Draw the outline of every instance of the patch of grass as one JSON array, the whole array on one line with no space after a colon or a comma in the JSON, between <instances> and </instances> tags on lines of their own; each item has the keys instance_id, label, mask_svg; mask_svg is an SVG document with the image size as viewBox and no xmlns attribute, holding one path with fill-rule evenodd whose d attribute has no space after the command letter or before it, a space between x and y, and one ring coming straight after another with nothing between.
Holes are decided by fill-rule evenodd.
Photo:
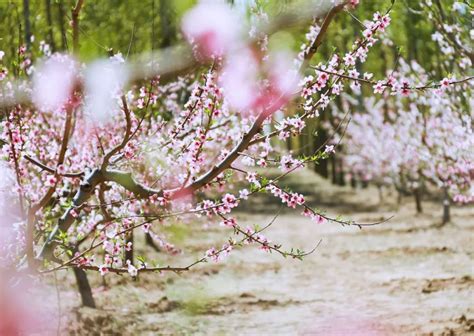
<instances>
[{"instance_id":1,"label":"patch of grass","mask_svg":"<svg viewBox=\"0 0 474 336\"><path fill-rule=\"evenodd\" d=\"M186 314L191 315L200 315L209 313L215 305L215 298L211 297L204 288L200 287L193 286L188 283L175 284L166 290L166 295L174 300L179 301L181 307Z\"/></svg>"},{"instance_id":2,"label":"patch of grass","mask_svg":"<svg viewBox=\"0 0 474 336\"><path fill-rule=\"evenodd\" d=\"M183 303L182 307L185 312L190 315L200 315L208 313L212 308L214 304L212 299L201 292L202 293L195 293L185 301Z\"/></svg>"},{"instance_id":3,"label":"patch of grass","mask_svg":"<svg viewBox=\"0 0 474 336\"><path fill-rule=\"evenodd\" d=\"M162 227L161 229L166 235L172 243L177 244L183 243L183 242L191 236L191 229L188 225L181 223L174 223L171 225Z\"/></svg>"}]
</instances>

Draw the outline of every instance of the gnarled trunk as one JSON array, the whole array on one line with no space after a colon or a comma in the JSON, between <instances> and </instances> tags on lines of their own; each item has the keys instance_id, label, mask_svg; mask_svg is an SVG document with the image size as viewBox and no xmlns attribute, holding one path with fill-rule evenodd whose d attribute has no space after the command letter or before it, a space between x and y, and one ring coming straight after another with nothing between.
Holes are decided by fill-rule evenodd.
<instances>
[{"instance_id":1,"label":"gnarled trunk","mask_svg":"<svg viewBox=\"0 0 474 336\"><path fill-rule=\"evenodd\" d=\"M96 304L95 303L90 285L88 280L87 275L84 270L76 267L73 268L73 269L76 280L77 286L78 284L78 289L80 293L81 299L83 306L94 308L96 308Z\"/></svg>"}]
</instances>

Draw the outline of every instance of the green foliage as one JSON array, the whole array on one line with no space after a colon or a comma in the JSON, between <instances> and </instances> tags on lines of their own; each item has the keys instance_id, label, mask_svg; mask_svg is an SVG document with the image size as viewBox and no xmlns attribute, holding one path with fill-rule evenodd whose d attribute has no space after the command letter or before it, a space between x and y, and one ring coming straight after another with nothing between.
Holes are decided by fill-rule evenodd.
<instances>
[{"instance_id":1,"label":"green foliage","mask_svg":"<svg viewBox=\"0 0 474 336\"><path fill-rule=\"evenodd\" d=\"M182 15L196 2L192 0L145 0L141 1L131 0L105 0L103 1L85 1L84 5L79 17L80 27L80 58L86 61L94 58L107 56L109 48L121 52L125 55L139 53L171 45L176 42L179 37L179 22ZM29 19L34 40L32 50L37 49L39 42L43 40L50 44L55 51L69 50L72 42L71 12L76 0L29 0L30 15ZM8 62L15 60L17 47L25 42L25 22L23 10L23 2L18 0L0 1L0 49L5 51ZM51 20L47 20L50 13Z\"/></svg>"}]
</instances>

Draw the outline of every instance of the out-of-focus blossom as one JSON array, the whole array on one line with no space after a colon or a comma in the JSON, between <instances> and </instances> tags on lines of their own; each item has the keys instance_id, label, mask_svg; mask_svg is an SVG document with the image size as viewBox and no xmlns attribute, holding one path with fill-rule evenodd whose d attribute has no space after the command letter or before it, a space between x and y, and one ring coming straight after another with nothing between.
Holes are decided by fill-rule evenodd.
<instances>
[{"instance_id":1,"label":"out-of-focus blossom","mask_svg":"<svg viewBox=\"0 0 474 336\"><path fill-rule=\"evenodd\" d=\"M127 81L128 77L127 71L125 66L119 57L114 56L114 58L109 60L101 60L93 63L85 70L85 88L86 92L85 105L85 110L91 119L100 123L104 123L110 120L118 111L120 106L118 102L123 88Z\"/></svg>"},{"instance_id":2,"label":"out-of-focus blossom","mask_svg":"<svg viewBox=\"0 0 474 336\"><path fill-rule=\"evenodd\" d=\"M19 273L15 268L19 260L19 253L22 248L20 231L22 226L17 224L21 219L21 212L17 200L18 195L15 191L15 173L4 162L0 162L0 280L0 335L51 334L51 327L54 322L54 312L46 308L46 300L50 293L48 289L35 284L32 278L26 274Z\"/></svg>"},{"instance_id":3,"label":"out-of-focus blossom","mask_svg":"<svg viewBox=\"0 0 474 336\"><path fill-rule=\"evenodd\" d=\"M356 7L359 3L359 0L350 0L349 3L352 7Z\"/></svg>"},{"instance_id":4,"label":"out-of-focus blossom","mask_svg":"<svg viewBox=\"0 0 474 336\"><path fill-rule=\"evenodd\" d=\"M241 52L231 55L227 61L220 79L225 92L224 93L231 107L238 111L246 113L251 111L257 113L264 111L268 114L275 112L288 102L291 97L295 92L300 78L298 73L293 65L292 58L287 54L282 52L270 55L269 61L263 64L259 64L254 54L249 49L245 49Z\"/></svg>"},{"instance_id":5,"label":"out-of-focus blossom","mask_svg":"<svg viewBox=\"0 0 474 336\"><path fill-rule=\"evenodd\" d=\"M292 57L286 52L279 52L270 55L270 60L268 64L269 68L269 73L268 77L270 85L270 93L265 99L268 104L263 106L267 111L270 114L287 104L296 91L298 83L301 79L299 74L293 65Z\"/></svg>"},{"instance_id":6,"label":"out-of-focus blossom","mask_svg":"<svg viewBox=\"0 0 474 336\"><path fill-rule=\"evenodd\" d=\"M196 45L201 56L208 58L221 56L228 52L233 46L239 42L240 28L241 24L236 13L232 11L231 7L224 3L219 1L201 1L198 5L185 14L182 23L182 29L189 42Z\"/></svg>"},{"instance_id":7,"label":"out-of-focus blossom","mask_svg":"<svg viewBox=\"0 0 474 336\"><path fill-rule=\"evenodd\" d=\"M229 56L223 69L220 79L225 92L225 96L232 108L241 112L246 111L253 105L256 94L259 89L257 83L259 66L256 58L248 48L238 53L229 55Z\"/></svg>"},{"instance_id":8,"label":"out-of-focus blossom","mask_svg":"<svg viewBox=\"0 0 474 336\"><path fill-rule=\"evenodd\" d=\"M461 14L465 14L467 9L467 5L461 2L454 2L452 8L453 11L456 11L460 13Z\"/></svg>"},{"instance_id":9,"label":"out-of-focus blossom","mask_svg":"<svg viewBox=\"0 0 474 336\"><path fill-rule=\"evenodd\" d=\"M77 75L77 68L76 63L69 55L55 54L38 67L38 70L34 72L33 83L33 101L38 108L43 111L55 111L61 108L71 96L75 83Z\"/></svg>"},{"instance_id":10,"label":"out-of-focus blossom","mask_svg":"<svg viewBox=\"0 0 474 336\"><path fill-rule=\"evenodd\" d=\"M8 74L8 70L5 68L1 69L0 67L0 81L4 80Z\"/></svg>"},{"instance_id":11,"label":"out-of-focus blossom","mask_svg":"<svg viewBox=\"0 0 474 336\"><path fill-rule=\"evenodd\" d=\"M56 326L55 302L47 302L56 297L49 289L34 282L30 277L13 272L8 271L0 268L0 335L47 335L54 334L54 330Z\"/></svg>"},{"instance_id":12,"label":"out-of-focus blossom","mask_svg":"<svg viewBox=\"0 0 474 336\"><path fill-rule=\"evenodd\" d=\"M16 241L17 231L17 225L13 224L19 221L19 216L20 212L16 203L17 194L15 191L15 183L14 172L4 163L0 161L0 214L3 214L0 218L0 268L10 266L16 256L16 252L20 249Z\"/></svg>"}]
</instances>

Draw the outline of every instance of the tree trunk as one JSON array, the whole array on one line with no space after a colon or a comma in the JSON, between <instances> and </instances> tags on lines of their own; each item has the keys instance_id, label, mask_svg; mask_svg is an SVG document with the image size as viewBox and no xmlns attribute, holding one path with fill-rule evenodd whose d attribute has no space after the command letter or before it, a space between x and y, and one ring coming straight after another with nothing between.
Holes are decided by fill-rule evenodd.
<instances>
[{"instance_id":1,"label":"tree trunk","mask_svg":"<svg viewBox=\"0 0 474 336\"><path fill-rule=\"evenodd\" d=\"M160 43L160 47L163 48L168 47L173 44L176 39L176 28L175 24L176 20L174 20L175 15L173 5L173 0L160 0L159 4L160 26L161 39ZM155 38L153 35L153 43ZM154 44L153 47L154 50Z\"/></svg>"},{"instance_id":2,"label":"tree trunk","mask_svg":"<svg viewBox=\"0 0 474 336\"><path fill-rule=\"evenodd\" d=\"M51 9L51 0L45 0L46 18L47 18L48 28L48 44L50 45L52 53L56 50L53 32L53 25Z\"/></svg>"},{"instance_id":3,"label":"tree trunk","mask_svg":"<svg viewBox=\"0 0 474 336\"><path fill-rule=\"evenodd\" d=\"M65 13L63 4L63 0L58 1L58 16L61 35L61 47L64 52L68 49L67 40L66 30L64 18L65 18Z\"/></svg>"},{"instance_id":4,"label":"tree trunk","mask_svg":"<svg viewBox=\"0 0 474 336\"><path fill-rule=\"evenodd\" d=\"M377 186L378 191L379 201L379 205L383 204L383 199L384 201L383 194L382 186L380 185Z\"/></svg>"},{"instance_id":5,"label":"tree trunk","mask_svg":"<svg viewBox=\"0 0 474 336\"><path fill-rule=\"evenodd\" d=\"M331 157L331 178L332 184L336 185L337 183L337 171L336 158L334 154Z\"/></svg>"},{"instance_id":6,"label":"tree trunk","mask_svg":"<svg viewBox=\"0 0 474 336\"><path fill-rule=\"evenodd\" d=\"M344 171L343 166L343 162L342 158L338 160L337 159L338 169L338 185L343 186L347 185L346 184Z\"/></svg>"},{"instance_id":7,"label":"tree trunk","mask_svg":"<svg viewBox=\"0 0 474 336\"><path fill-rule=\"evenodd\" d=\"M328 161L327 159L325 160L319 160L315 166L315 172L319 174L321 176L327 179L329 176Z\"/></svg>"},{"instance_id":8,"label":"tree trunk","mask_svg":"<svg viewBox=\"0 0 474 336\"><path fill-rule=\"evenodd\" d=\"M402 202L403 198L403 195L401 190L397 189L397 205L400 206Z\"/></svg>"},{"instance_id":9,"label":"tree trunk","mask_svg":"<svg viewBox=\"0 0 474 336\"><path fill-rule=\"evenodd\" d=\"M322 146L326 140L327 138L327 133L320 124L318 131L317 129L317 134L314 138L314 146L312 146L316 149ZM327 159L325 160L319 160L315 166L315 172L319 174L321 176L325 178L329 177L328 161ZM327 111L323 111L323 113L325 112ZM321 116L324 117L324 115Z\"/></svg>"},{"instance_id":10,"label":"tree trunk","mask_svg":"<svg viewBox=\"0 0 474 336\"><path fill-rule=\"evenodd\" d=\"M416 188L414 191L414 194L416 206L416 210L417 214L419 214L423 213L422 204L422 193L420 188Z\"/></svg>"},{"instance_id":11,"label":"tree trunk","mask_svg":"<svg viewBox=\"0 0 474 336\"><path fill-rule=\"evenodd\" d=\"M353 174L351 175L350 184L353 189L355 189L357 188L357 181Z\"/></svg>"},{"instance_id":12,"label":"tree trunk","mask_svg":"<svg viewBox=\"0 0 474 336\"><path fill-rule=\"evenodd\" d=\"M145 240L146 238L146 244L151 247L156 251L159 252L160 250L160 249L153 239L150 233L146 233Z\"/></svg>"},{"instance_id":13,"label":"tree trunk","mask_svg":"<svg viewBox=\"0 0 474 336\"><path fill-rule=\"evenodd\" d=\"M76 267L73 268L73 269L76 280L81 297L82 305L87 307L96 308L96 305L93 297L91 288L88 280L87 275L84 270Z\"/></svg>"},{"instance_id":14,"label":"tree trunk","mask_svg":"<svg viewBox=\"0 0 474 336\"><path fill-rule=\"evenodd\" d=\"M30 51L31 47L31 34L30 17L30 13L29 0L23 0L23 5L24 25L24 34L26 46L27 50Z\"/></svg>"},{"instance_id":15,"label":"tree trunk","mask_svg":"<svg viewBox=\"0 0 474 336\"><path fill-rule=\"evenodd\" d=\"M78 55L80 47L79 42L79 15L81 10L84 3L84 0L77 0L76 4L75 4L74 8L71 9L71 16L72 38L72 50L74 54Z\"/></svg>"},{"instance_id":16,"label":"tree trunk","mask_svg":"<svg viewBox=\"0 0 474 336\"><path fill-rule=\"evenodd\" d=\"M443 225L449 222L450 222L450 201L448 191L448 190L445 186L444 190L443 207L443 214L442 223Z\"/></svg>"}]
</instances>

